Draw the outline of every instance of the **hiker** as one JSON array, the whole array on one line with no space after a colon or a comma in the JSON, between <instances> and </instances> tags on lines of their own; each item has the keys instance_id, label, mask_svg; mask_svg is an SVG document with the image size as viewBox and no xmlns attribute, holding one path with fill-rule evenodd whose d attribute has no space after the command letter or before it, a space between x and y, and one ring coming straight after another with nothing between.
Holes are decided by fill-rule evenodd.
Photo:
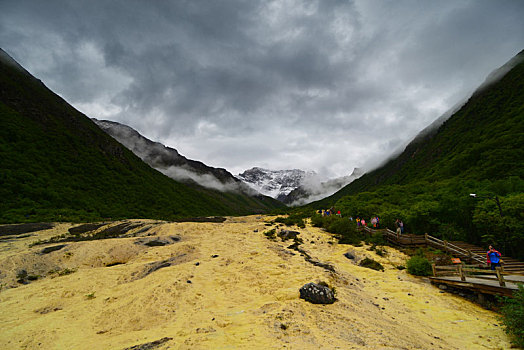
<instances>
[{"instance_id":1,"label":"hiker","mask_svg":"<svg viewBox=\"0 0 524 350\"><path fill-rule=\"evenodd\" d=\"M399 221L399 225L401 232L401 234L404 234L404 225L402 220Z\"/></svg>"},{"instance_id":2,"label":"hiker","mask_svg":"<svg viewBox=\"0 0 524 350\"><path fill-rule=\"evenodd\" d=\"M497 266L500 267L501 265L502 260L500 259L501 255L498 251L494 249L492 245L490 245L488 250L486 254L487 258L487 263L491 268L491 270L495 270Z\"/></svg>"},{"instance_id":3,"label":"hiker","mask_svg":"<svg viewBox=\"0 0 524 350\"><path fill-rule=\"evenodd\" d=\"M357 216L356 221L357 227L360 227L361 223L361 219L358 217Z\"/></svg>"},{"instance_id":4,"label":"hiker","mask_svg":"<svg viewBox=\"0 0 524 350\"><path fill-rule=\"evenodd\" d=\"M377 228L376 227L377 222L376 217L373 217L371 220L371 224L373 228Z\"/></svg>"},{"instance_id":5,"label":"hiker","mask_svg":"<svg viewBox=\"0 0 524 350\"><path fill-rule=\"evenodd\" d=\"M398 219L396 219L395 224L396 228L396 232L397 236L401 234L402 232L401 233L400 220Z\"/></svg>"},{"instance_id":6,"label":"hiker","mask_svg":"<svg viewBox=\"0 0 524 350\"><path fill-rule=\"evenodd\" d=\"M338 210L336 215L340 217L343 217L341 215L341 211L339 210Z\"/></svg>"},{"instance_id":7,"label":"hiker","mask_svg":"<svg viewBox=\"0 0 524 350\"><path fill-rule=\"evenodd\" d=\"M361 225L364 227L366 227L366 223L365 219L362 219L361 221Z\"/></svg>"},{"instance_id":8,"label":"hiker","mask_svg":"<svg viewBox=\"0 0 524 350\"><path fill-rule=\"evenodd\" d=\"M378 230L379 226L379 218L377 215L376 220L376 227Z\"/></svg>"}]
</instances>

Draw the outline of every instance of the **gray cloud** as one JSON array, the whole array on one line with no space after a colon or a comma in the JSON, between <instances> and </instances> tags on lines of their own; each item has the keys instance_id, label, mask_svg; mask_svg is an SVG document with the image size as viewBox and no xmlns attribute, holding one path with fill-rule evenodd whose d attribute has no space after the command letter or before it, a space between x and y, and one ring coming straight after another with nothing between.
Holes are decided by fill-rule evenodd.
<instances>
[{"instance_id":1,"label":"gray cloud","mask_svg":"<svg viewBox=\"0 0 524 350\"><path fill-rule=\"evenodd\" d=\"M147 137L171 146L190 158L237 173L252 167L312 169L327 176L349 175L353 168L378 163L474 90L491 71L504 63L524 47L524 3L520 1L363 1L165 1L161 2L131 1L39 1L3 0L0 15L0 45L21 64L76 107L91 117L114 120L131 126Z\"/></svg>"}]
</instances>

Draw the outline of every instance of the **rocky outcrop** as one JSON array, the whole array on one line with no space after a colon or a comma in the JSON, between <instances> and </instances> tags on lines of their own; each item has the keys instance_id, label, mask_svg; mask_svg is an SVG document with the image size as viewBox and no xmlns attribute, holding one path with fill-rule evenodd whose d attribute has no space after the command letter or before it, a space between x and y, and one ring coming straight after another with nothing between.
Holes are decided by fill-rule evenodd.
<instances>
[{"instance_id":1,"label":"rocky outcrop","mask_svg":"<svg viewBox=\"0 0 524 350\"><path fill-rule=\"evenodd\" d=\"M326 286L321 284L312 283L308 283L300 288L300 298L305 300L314 304L333 304L336 300L335 295L333 290Z\"/></svg>"}]
</instances>

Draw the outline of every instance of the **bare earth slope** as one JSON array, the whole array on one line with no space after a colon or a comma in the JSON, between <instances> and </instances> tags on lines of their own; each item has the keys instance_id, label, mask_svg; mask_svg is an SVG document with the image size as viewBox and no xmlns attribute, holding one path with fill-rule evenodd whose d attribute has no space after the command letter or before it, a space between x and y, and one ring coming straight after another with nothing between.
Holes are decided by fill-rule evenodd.
<instances>
[{"instance_id":1,"label":"bare earth slope","mask_svg":"<svg viewBox=\"0 0 524 350\"><path fill-rule=\"evenodd\" d=\"M172 223L137 221L150 229L136 229L124 238L68 243L60 249L43 255L42 250L58 244L27 246L32 242L65 233L71 225L62 223L54 228L0 241L0 349L127 349L150 342L148 349L505 349L511 347L495 314L456 296L440 292L436 287L395 268L405 262L406 256L389 247L387 257L381 257L363 247L357 248L336 244L329 234L310 226L298 230L304 242L300 247L314 260L334 267L334 273L305 260L301 254L289 247L293 241L268 240L263 233L271 227L264 225L272 218L252 216L229 219L223 223ZM337 301L330 305L313 305L299 298L299 288L306 283L324 281L336 288ZM368 256L382 263L386 270L379 272L358 266L342 254L352 251L358 260ZM18 285L15 275L23 269L30 275L47 275L25 285ZM165 243L165 246L145 245L150 241Z\"/></svg>"}]
</instances>

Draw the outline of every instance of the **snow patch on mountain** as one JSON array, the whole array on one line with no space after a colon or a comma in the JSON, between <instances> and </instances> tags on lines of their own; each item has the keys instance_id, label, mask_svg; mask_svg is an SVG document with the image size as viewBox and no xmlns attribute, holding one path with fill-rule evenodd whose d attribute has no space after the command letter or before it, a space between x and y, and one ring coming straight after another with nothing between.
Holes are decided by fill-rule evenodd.
<instances>
[{"instance_id":1,"label":"snow patch on mountain","mask_svg":"<svg viewBox=\"0 0 524 350\"><path fill-rule=\"evenodd\" d=\"M291 206L295 206L304 205L327 197L335 193L364 174L363 170L355 167L351 175L341 177L322 182L319 177L306 177L299 187L294 190L287 195L283 202Z\"/></svg>"},{"instance_id":2,"label":"snow patch on mountain","mask_svg":"<svg viewBox=\"0 0 524 350\"><path fill-rule=\"evenodd\" d=\"M316 173L312 171L305 171L297 169L287 170L272 170L256 167L255 167L235 176L257 191L263 194L277 199L282 200L292 191L301 185L301 183L308 177L316 176Z\"/></svg>"}]
</instances>

